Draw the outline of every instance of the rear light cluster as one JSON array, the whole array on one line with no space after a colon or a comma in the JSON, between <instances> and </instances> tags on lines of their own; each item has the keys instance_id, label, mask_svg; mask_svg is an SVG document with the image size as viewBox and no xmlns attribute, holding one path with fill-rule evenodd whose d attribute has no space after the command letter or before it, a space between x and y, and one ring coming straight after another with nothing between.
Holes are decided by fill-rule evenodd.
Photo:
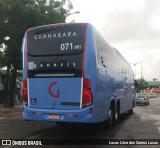
<instances>
[{"instance_id":1,"label":"rear light cluster","mask_svg":"<svg viewBox=\"0 0 160 148\"><path fill-rule=\"evenodd\" d=\"M27 80L24 80L23 83L23 96L22 97L23 103L27 105L28 107L28 91L27 84Z\"/></svg>"},{"instance_id":2,"label":"rear light cluster","mask_svg":"<svg viewBox=\"0 0 160 148\"><path fill-rule=\"evenodd\" d=\"M91 83L89 79L84 78L83 85L83 93L82 104L82 108L86 107L92 104L93 103L93 99L91 91Z\"/></svg>"}]
</instances>

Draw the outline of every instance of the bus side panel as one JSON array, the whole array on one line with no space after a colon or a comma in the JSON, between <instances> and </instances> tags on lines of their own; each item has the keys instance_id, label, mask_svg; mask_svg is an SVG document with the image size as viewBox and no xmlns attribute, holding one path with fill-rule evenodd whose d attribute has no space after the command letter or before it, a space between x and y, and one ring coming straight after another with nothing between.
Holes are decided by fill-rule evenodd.
<instances>
[{"instance_id":1,"label":"bus side panel","mask_svg":"<svg viewBox=\"0 0 160 148\"><path fill-rule=\"evenodd\" d=\"M97 111L98 121L103 121L107 119L108 117L108 113L109 107L114 91L115 91L114 84L115 79L114 78L113 72L107 68L107 63L113 61L108 61L106 55L108 55L108 49L106 48L105 41L100 38L100 37L96 31L95 29L95 38L97 54L97 84L96 88L97 94Z\"/></svg>"},{"instance_id":2,"label":"bus side panel","mask_svg":"<svg viewBox=\"0 0 160 148\"><path fill-rule=\"evenodd\" d=\"M98 65L98 85L97 85L98 99L99 101L98 106L99 104L98 109L99 113L100 121L103 121L107 119L108 117L108 112L109 108L110 100L112 97L112 92L113 92L112 88L112 84L110 80L109 74L107 70L107 69L100 65Z\"/></svg>"},{"instance_id":3,"label":"bus side panel","mask_svg":"<svg viewBox=\"0 0 160 148\"><path fill-rule=\"evenodd\" d=\"M97 69L98 71L97 66L97 57L96 59L97 55L96 46L94 34L94 27L92 25L88 24L88 28L86 42L87 40L86 45L85 61L84 72L84 77L90 79L91 81L91 87L92 85L91 89L93 98L93 121L91 122L99 122L101 119L100 113L99 108L100 110L99 106L100 104L98 103L102 100L99 100L98 96L99 92L97 92ZM102 107L101 108L102 110Z\"/></svg>"},{"instance_id":4,"label":"bus side panel","mask_svg":"<svg viewBox=\"0 0 160 148\"><path fill-rule=\"evenodd\" d=\"M86 49L84 63L85 63L84 66L84 77L89 79L91 82L91 90L93 98L93 113L92 122L97 122L96 110L97 102L97 94L96 89L97 81L96 77L97 79L97 71L96 67L97 63L96 60L96 55L95 42L93 28L89 23L88 26L88 27L86 39Z\"/></svg>"},{"instance_id":5,"label":"bus side panel","mask_svg":"<svg viewBox=\"0 0 160 148\"><path fill-rule=\"evenodd\" d=\"M115 91L113 86L114 84L113 80L114 81L112 72L110 70L110 73L107 69L100 65L98 65L97 56L97 52L96 41L94 31L95 31L93 26L92 28L92 25L88 25L87 41L86 45L85 62L85 68L84 77L90 79L91 81L92 86L93 104L94 105L93 112L93 122L100 122L105 120L109 117L108 116L109 105L114 92Z\"/></svg>"}]
</instances>

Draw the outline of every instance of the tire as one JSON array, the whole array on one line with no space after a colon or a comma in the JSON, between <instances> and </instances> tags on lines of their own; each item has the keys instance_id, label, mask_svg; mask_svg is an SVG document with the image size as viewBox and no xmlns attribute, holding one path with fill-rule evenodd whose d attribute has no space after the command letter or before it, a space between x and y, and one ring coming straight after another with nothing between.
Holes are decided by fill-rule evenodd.
<instances>
[{"instance_id":1,"label":"tire","mask_svg":"<svg viewBox=\"0 0 160 148\"><path fill-rule=\"evenodd\" d=\"M111 127L114 125L114 116L113 109L109 109L108 116L108 126Z\"/></svg>"},{"instance_id":2,"label":"tire","mask_svg":"<svg viewBox=\"0 0 160 148\"><path fill-rule=\"evenodd\" d=\"M116 107L114 117L114 124L118 124L119 120L119 109L120 108Z\"/></svg>"}]
</instances>

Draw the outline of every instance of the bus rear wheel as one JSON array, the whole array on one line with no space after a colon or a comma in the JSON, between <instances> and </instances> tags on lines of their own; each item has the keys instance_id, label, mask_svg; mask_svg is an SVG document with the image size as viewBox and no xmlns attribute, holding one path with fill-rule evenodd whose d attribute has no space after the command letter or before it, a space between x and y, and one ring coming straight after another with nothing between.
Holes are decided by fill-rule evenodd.
<instances>
[{"instance_id":1,"label":"bus rear wheel","mask_svg":"<svg viewBox=\"0 0 160 148\"><path fill-rule=\"evenodd\" d=\"M109 127L112 127L114 123L114 114L112 109L109 109L108 118L108 123Z\"/></svg>"},{"instance_id":2,"label":"bus rear wheel","mask_svg":"<svg viewBox=\"0 0 160 148\"><path fill-rule=\"evenodd\" d=\"M115 111L114 120L114 122L116 125L119 121L119 108L117 107Z\"/></svg>"}]
</instances>

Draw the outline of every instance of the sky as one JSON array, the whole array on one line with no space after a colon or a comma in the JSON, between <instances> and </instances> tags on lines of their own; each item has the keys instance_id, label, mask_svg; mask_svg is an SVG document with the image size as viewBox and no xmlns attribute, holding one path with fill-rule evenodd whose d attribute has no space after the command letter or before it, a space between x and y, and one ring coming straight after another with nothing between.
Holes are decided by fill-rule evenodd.
<instances>
[{"instance_id":1,"label":"sky","mask_svg":"<svg viewBox=\"0 0 160 148\"><path fill-rule=\"evenodd\" d=\"M136 67L136 80L138 78L144 77L148 81L152 81L154 77L160 81L160 0L71 0L74 8L71 12L80 11L80 14L75 14L68 16L66 22L71 22L69 21L75 20L75 22L85 22L93 24L95 27L109 44L113 47L117 48L129 63L137 63L135 68L134 64L131 64L134 72Z\"/></svg>"}]
</instances>

